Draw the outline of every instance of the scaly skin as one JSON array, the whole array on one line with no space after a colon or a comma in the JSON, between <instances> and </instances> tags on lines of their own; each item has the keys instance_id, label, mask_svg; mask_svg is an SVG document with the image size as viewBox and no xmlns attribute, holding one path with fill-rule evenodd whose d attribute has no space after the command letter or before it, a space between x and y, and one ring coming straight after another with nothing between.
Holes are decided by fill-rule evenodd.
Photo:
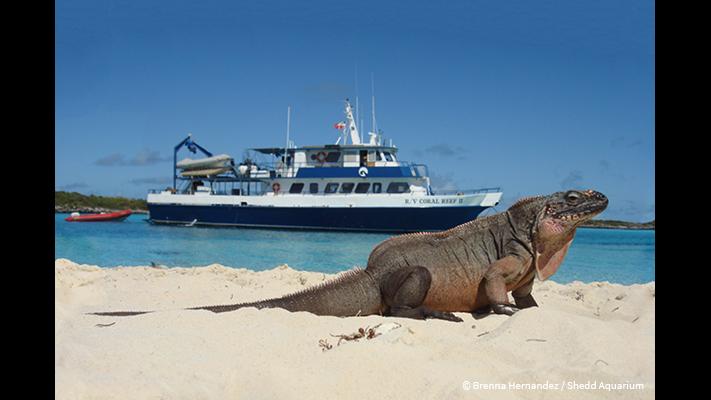
<instances>
[{"instance_id":1,"label":"scaly skin","mask_svg":"<svg viewBox=\"0 0 711 400\"><path fill-rule=\"evenodd\" d=\"M369 256L367 268L350 271L336 279L306 290L279 298L240 304L196 307L189 309L225 312L245 307L268 308L276 307L294 311L307 311L319 315L347 316L381 314L421 319L432 318L462 321L451 312L470 312L489 309L498 314L511 315L520 309L537 305L531 294L535 276L543 281L551 276L561 264L578 226L604 210L609 202L600 192L588 190L561 192L519 200L506 211L492 216L474 220L442 232L405 234L388 239L376 246ZM143 314L148 312L99 312L92 314L119 316ZM507 292L511 292L516 305L510 304Z\"/></svg>"}]
</instances>

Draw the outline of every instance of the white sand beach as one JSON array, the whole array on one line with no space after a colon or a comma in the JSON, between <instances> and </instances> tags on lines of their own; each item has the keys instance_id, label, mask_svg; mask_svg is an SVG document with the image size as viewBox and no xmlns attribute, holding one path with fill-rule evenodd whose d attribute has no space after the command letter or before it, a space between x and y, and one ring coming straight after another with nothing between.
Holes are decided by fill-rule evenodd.
<instances>
[{"instance_id":1,"label":"white sand beach","mask_svg":"<svg viewBox=\"0 0 711 400\"><path fill-rule=\"evenodd\" d=\"M59 259L55 263L55 391L57 399L386 399L413 398L498 399L644 399L655 398L655 283L635 285L536 282L533 295L541 307L522 310L513 316L491 315L477 319L468 313L457 313L464 323L373 316L344 318L317 316L306 312L293 313L279 309L243 309L226 313L180 310L184 307L242 302L280 296L328 280L336 275L299 271L283 266L259 272L216 265L186 268L123 267L101 268ZM330 334L350 334L380 324L378 337L340 342ZM89 312L116 310L162 310L154 313L128 317L85 315ZM326 351L318 343L323 338L333 347ZM589 386L572 388L573 384Z\"/></svg>"}]
</instances>

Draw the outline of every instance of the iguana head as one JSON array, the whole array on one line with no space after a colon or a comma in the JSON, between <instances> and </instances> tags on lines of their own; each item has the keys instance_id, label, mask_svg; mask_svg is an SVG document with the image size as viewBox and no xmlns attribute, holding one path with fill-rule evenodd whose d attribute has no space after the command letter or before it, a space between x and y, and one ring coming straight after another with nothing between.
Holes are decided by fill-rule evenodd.
<instances>
[{"instance_id":1,"label":"iguana head","mask_svg":"<svg viewBox=\"0 0 711 400\"><path fill-rule=\"evenodd\" d=\"M579 191L575 189L563 192L557 192L550 195L523 199L514 204L509 210L525 218L527 225L529 225L537 275L539 279L544 280L551 276L559 267L573 239L576 228L604 210L608 204L608 198L601 193L593 190Z\"/></svg>"},{"instance_id":2,"label":"iguana head","mask_svg":"<svg viewBox=\"0 0 711 400\"><path fill-rule=\"evenodd\" d=\"M555 236L574 229L584 222L603 211L608 206L608 198L601 193L593 190L580 191L574 190L563 192L558 192L551 195L546 198L538 219L539 231L543 236Z\"/></svg>"}]
</instances>

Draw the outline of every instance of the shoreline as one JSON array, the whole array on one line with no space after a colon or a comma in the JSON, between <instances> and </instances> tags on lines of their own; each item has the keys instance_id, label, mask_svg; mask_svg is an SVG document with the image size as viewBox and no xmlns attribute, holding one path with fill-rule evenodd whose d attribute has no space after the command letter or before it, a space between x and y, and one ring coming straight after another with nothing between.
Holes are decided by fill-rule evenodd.
<instances>
[{"instance_id":1,"label":"shoreline","mask_svg":"<svg viewBox=\"0 0 711 400\"><path fill-rule=\"evenodd\" d=\"M622 226L600 225L582 225L578 228L602 229L606 229L627 230L645 230L656 231L655 227L649 227L627 226Z\"/></svg>"},{"instance_id":2,"label":"shoreline","mask_svg":"<svg viewBox=\"0 0 711 400\"><path fill-rule=\"evenodd\" d=\"M654 226L647 226L643 224L628 223L631 225L581 225L580 228L601 229L635 230L649 230L654 231L656 230ZM67 208L55 207L55 214L70 214L74 212L85 213L92 213L111 212L122 211L122 209L113 209L89 207L79 208ZM131 209L132 214L149 214L149 210L135 209L137 210Z\"/></svg>"},{"instance_id":3,"label":"shoreline","mask_svg":"<svg viewBox=\"0 0 711 400\"><path fill-rule=\"evenodd\" d=\"M108 213L126 210L124 209L113 209L97 207L85 207L69 208L65 208L55 207L55 214L70 214L74 212L77 212L85 214L90 213L99 213L103 212ZM136 209L130 209L133 214L147 214L150 212L148 210Z\"/></svg>"},{"instance_id":4,"label":"shoreline","mask_svg":"<svg viewBox=\"0 0 711 400\"><path fill-rule=\"evenodd\" d=\"M281 310L247 308L220 314L181 308L214 304L229 304L282 296L331 279L337 275L295 270L284 265L263 272L214 264L202 267L103 267L77 264L65 259L55 259L55 393L57 399L108 398L266 398L334 397L361 400L366 394L379 398L476 398L550 399L643 398L655 397L654 369L655 283L624 285L603 282L558 284L554 282L536 282L533 293L540 306L523 310L512 316L492 315L476 318L468 313L455 313L464 320L463 324L437 320L424 321L375 315L342 318ZM558 391L520 390L490 391L463 387L464 381L492 384L521 383L541 383L566 381L644 384L641 390L594 390ZM371 339L338 342L332 335L349 334L378 326L379 335ZM163 310L133 317L105 317L85 313L109 310ZM327 350L318 344L323 340L332 347Z\"/></svg>"},{"instance_id":5,"label":"shoreline","mask_svg":"<svg viewBox=\"0 0 711 400\"><path fill-rule=\"evenodd\" d=\"M327 277L335 277L341 273L348 271L348 269L332 272L334 271L309 270L293 268L286 264L276 265L270 268L254 269L243 267L237 267L220 263L200 264L186 266L182 265L166 265L162 264L148 265L128 265L122 264L110 266L101 266L94 264L87 264L73 261L63 257L56 257L55 263L60 260L81 266L93 268L98 268L102 270L129 269L149 269L170 270L174 269L183 270L200 270L206 268L223 268L227 270L242 271L247 271L251 273L262 273L282 268L299 273L312 274L321 274ZM567 282L560 282L555 279L556 274L547 280L558 285L616 285L625 286L655 284L655 280L644 282L625 283L606 280L583 281L578 279ZM357 266L361 268L366 268L363 266Z\"/></svg>"},{"instance_id":6,"label":"shoreline","mask_svg":"<svg viewBox=\"0 0 711 400\"><path fill-rule=\"evenodd\" d=\"M592 220L583 224L579 227L589 228L612 229L639 230L655 230L656 221L654 220L647 222L633 222L613 220Z\"/></svg>"}]
</instances>

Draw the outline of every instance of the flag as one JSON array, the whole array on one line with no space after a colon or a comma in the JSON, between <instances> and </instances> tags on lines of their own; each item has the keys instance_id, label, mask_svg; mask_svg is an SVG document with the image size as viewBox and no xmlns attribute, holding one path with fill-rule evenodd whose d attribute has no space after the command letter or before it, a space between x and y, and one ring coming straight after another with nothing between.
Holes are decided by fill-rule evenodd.
<instances>
[{"instance_id":1,"label":"flag","mask_svg":"<svg viewBox=\"0 0 711 400\"><path fill-rule=\"evenodd\" d=\"M345 128L346 125L344 121L343 123L342 121L335 124L334 123L334 128L338 129L342 129Z\"/></svg>"}]
</instances>

